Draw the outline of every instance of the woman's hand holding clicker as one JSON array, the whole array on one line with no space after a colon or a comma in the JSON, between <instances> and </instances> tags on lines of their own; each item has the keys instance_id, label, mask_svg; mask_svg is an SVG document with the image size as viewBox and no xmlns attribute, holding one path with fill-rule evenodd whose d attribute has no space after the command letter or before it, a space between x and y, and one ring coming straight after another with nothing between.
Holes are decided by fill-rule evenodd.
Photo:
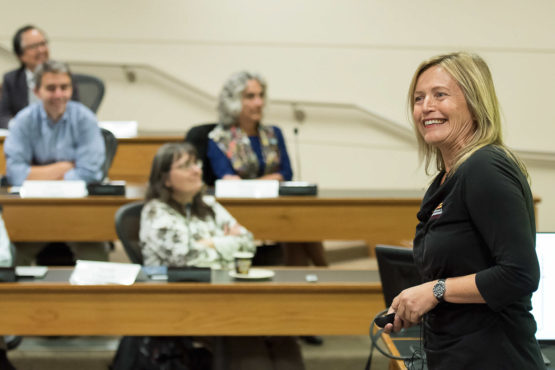
<instances>
[{"instance_id":1,"label":"woman's hand holding clicker","mask_svg":"<svg viewBox=\"0 0 555 370\"><path fill-rule=\"evenodd\" d=\"M393 332L397 332L404 328L407 328L420 322L424 314L432 310L438 303L438 301L433 294L434 281L432 281L403 290L397 297L395 297L389 310L389 312L396 312L394 323L386 325L384 331L388 333Z\"/></svg>"}]
</instances>

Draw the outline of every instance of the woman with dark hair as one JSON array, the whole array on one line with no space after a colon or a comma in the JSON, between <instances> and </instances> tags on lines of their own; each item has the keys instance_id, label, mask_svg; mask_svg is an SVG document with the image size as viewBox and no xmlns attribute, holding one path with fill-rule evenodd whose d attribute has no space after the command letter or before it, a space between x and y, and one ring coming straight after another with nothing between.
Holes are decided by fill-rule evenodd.
<instances>
[{"instance_id":1,"label":"woman with dark hair","mask_svg":"<svg viewBox=\"0 0 555 370\"><path fill-rule=\"evenodd\" d=\"M218 268L232 267L234 253L240 251L254 252L255 247L251 233L243 227L213 198L202 194L202 163L198 159L194 147L185 143L164 144L158 151L153 161L146 198L146 203L142 210L140 226L140 243L145 266L188 266ZM241 370L267 369L282 370L300 370L304 369L300 348L293 337L224 337L223 341L229 368ZM194 338L209 348L212 341L208 338Z\"/></svg>"},{"instance_id":2,"label":"woman with dark hair","mask_svg":"<svg viewBox=\"0 0 555 370\"><path fill-rule=\"evenodd\" d=\"M265 125L261 123L266 96L267 85L263 77L256 73L242 71L232 75L225 83L219 96L218 110L220 123L209 135L207 154L216 177L222 179L262 179L284 181L291 181L293 174L282 131L276 126ZM311 262L318 266L327 266L324 250L321 242L306 242L302 243L282 243L286 265L295 266L307 265Z\"/></svg>"},{"instance_id":3,"label":"woman with dark hair","mask_svg":"<svg viewBox=\"0 0 555 370\"><path fill-rule=\"evenodd\" d=\"M545 369L538 344L535 338L536 324L531 313L531 297L539 282L539 265L535 250L535 228L534 207L525 166L502 141L501 116L491 73L485 61L477 55L459 52L434 57L421 63L414 74L408 96L420 152L426 163L426 171L432 163L438 173L423 198L414 241L414 260L426 283L403 290L393 301L389 311L396 312L394 322L384 327L389 333L422 321L424 347L429 369Z\"/></svg>"},{"instance_id":4,"label":"woman with dark hair","mask_svg":"<svg viewBox=\"0 0 555 370\"><path fill-rule=\"evenodd\" d=\"M141 216L140 241L145 265L160 265L210 267L215 268L226 267L233 262L233 254L238 251L254 252L255 247L251 233L241 226L236 221L213 197L202 196L202 163L197 159L195 149L190 144L164 144L157 153L153 161L145 203Z\"/></svg>"}]
</instances>

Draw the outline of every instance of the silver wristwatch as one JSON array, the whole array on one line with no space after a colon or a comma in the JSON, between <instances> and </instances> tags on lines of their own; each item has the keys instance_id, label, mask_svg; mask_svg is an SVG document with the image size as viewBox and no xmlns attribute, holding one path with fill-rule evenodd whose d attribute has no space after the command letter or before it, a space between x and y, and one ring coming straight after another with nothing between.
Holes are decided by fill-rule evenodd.
<instances>
[{"instance_id":1,"label":"silver wristwatch","mask_svg":"<svg viewBox=\"0 0 555 370\"><path fill-rule=\"evenodd\" d=\"M445 279L439 279L436 283L433 288L433 293L436 299L441 303L441 302L445 302L444 297L445 292L446 290Z\"/></svg>"}]
</instances>

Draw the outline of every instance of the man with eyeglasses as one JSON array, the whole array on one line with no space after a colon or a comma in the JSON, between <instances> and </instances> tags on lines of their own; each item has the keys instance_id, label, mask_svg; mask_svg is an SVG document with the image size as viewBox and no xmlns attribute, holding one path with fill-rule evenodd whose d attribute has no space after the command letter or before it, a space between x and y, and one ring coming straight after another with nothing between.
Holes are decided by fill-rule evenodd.
<instances>
[{"instance_id":1,"label":"man with eyeglasses","mask_svg":"<svg viewBox=\"0 0 555 370\"><path fill-rule=\"evenodd\" d=\"M32 25L27 25L17 30L13 38L13 49L21 64L19 68L9 72L4 75L2 87L2 97L0 101L0 128L8 128L9 121L22 109L31 104L40 101L33 92L35 86L33 76L36 67L49 59L48 41L43 31ZM77 89L73 85L73 93L72 100L78 100L78 96Z\"/></svg>"}]
</instances>

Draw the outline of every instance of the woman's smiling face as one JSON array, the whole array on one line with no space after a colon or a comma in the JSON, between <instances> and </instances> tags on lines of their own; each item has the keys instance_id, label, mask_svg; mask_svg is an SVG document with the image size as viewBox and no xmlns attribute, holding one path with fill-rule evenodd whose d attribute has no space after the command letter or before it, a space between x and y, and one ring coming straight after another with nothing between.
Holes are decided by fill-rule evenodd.
<instances>
[{"instance_id":1,"label":"woman's smiling face","mask_svg":"<svg viewBox=\"0 0 555 370\"><path fill-rule=\"evenodd\" d=\"M433 66L423 72L418 78L413 97L414 101L413 114L414 123L426 143L438 148L441 152L444 159L447 157L451 158L456 155L458 151L464 147L476 129L474 122L462 90L454 78L440 66Z\"/></svg>"}]
</instances>

